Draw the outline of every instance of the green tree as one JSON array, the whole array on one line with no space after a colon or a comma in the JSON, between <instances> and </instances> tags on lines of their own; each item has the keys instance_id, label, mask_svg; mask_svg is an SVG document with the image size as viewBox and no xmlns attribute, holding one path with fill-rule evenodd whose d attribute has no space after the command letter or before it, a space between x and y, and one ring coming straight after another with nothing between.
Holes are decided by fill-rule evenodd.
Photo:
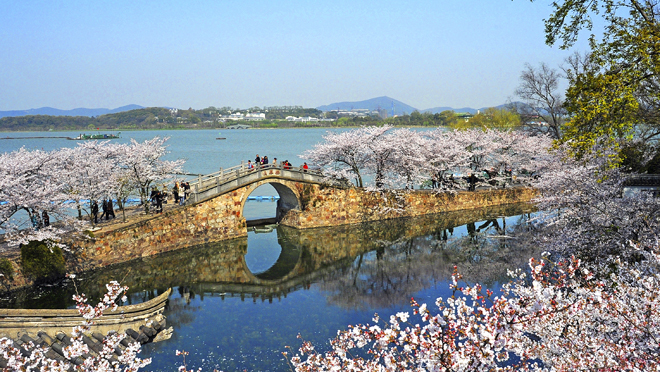
<instances>
[{"instance_id":1,"label":"green tree","mask_svg":"<svg viewBox=\"0 0 660 372\"><path fill-rule=\"evenodd\" d=\"M477 128L488 129L496 129L505 130L518 128L521 124L520 116L515 111L503 108L499 109L495 108L489 108L474 116L466 122L465 120L456 120L451 126L452 128L457 129Z\"/></svg>"},{"instance_id":2,"label":"green tree","mask_svg":"<svg viewBox=\"0 0 660 372\"><path fill-rule=\"evenodd\" d=\"M659 2L655 0L561 0L553 3L554 11L545 23L546 41L550 46L559 42L561 48L568 48L574 44L581 30L591 30L594 16L600 17L606 22L603 37L590 36L590 53L583 57L575 56L569 60L569 66L566 70L569 86L566 96L566 107L571 119L563 126L564 134L563 140L569 142L577 156L581 156L591 148L597 138L604 136L614 143L636 136L644 141L656 138L660 133L660 27Z\"/></svg>"}]
</instances>

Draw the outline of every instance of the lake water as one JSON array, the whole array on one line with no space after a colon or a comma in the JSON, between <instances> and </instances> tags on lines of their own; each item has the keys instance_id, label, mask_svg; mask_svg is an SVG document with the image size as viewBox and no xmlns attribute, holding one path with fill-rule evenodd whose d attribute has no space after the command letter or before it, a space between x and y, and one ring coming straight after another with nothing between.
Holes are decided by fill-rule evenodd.
<instances>
[{"instance_id":1,"label":"lake water","mask_svg":"<svg viewBox=\"0 0 660 372\"><path fill-rule=\"evenodd\" d=\"M410 298L432 304L437 296L451 296L448 285L455 264L469 282L479 282L496 289L506 278L507 269L523 266L534 253L518 240L503 238L527 230L531 211L528 206L518 205L340 227L303 230L281 227L262 233L250 231L247 237L208 245L193 247L120 265L80 276L79 288L93 298L99 295L109 280L118 279L131 288L129 302L136 303L155 297L170 287L174 289L165 313L169 325L174 327L173 338L160 343L144 345L143 356L153 358L149 371L173 371L180 360L174 350L189 350L188 368L219 369L227 371L289 371L281 352L300 346L298 335L315 343L319 350L327 348L328 340L350 324L370 322L375 312L385 319L399 311L408 311ZM223 140L215 140L218 131L124 132L121 141L149 139L156 135L170 136L170 158L187 157L186 172L209 173L253 158L257 154L301 164L297 156L321 140L327 129L273 130L222 131ZM72 284L65 282L55 286L28 289L2 300L2 307L62 308L71 306ZM52 149L75 145L74 141L52 139L26 140L0 140L0 151L9 151L20 147ZM249 218L274 216L275 202L248 202L244 213ZM275 190L260 189L261 195L276 195ZM77 136L78 132L50 134Z\"/></svg>"}]
</instances>

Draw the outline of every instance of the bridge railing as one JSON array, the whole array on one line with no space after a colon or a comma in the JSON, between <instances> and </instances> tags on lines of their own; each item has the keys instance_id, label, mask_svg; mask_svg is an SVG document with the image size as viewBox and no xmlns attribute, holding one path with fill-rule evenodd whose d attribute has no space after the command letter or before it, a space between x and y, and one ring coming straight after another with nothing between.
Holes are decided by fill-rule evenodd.
<instances>
[{"instance_id":1,"label":"bridge railing","mask_svg":"<svg viewBox=\"0 0 660 372\"><path fill-rule=\"evenodd\" d=\"M321 172L308 169L304 169L301 167L296 167L284 168L282 164L275 166L269 164L264 166L259 164L249 168L243 161L241 164L228 168L222 168L217 172L205 175L199 175L195 181L190 182L191 191L195 194L197 194L205 190L219 186L228 182L234 181L242 177L246 176L255 172L274 169L284 170L289 172L311 174L317 176L321 176Z\"/></svg>"}]
</instances>

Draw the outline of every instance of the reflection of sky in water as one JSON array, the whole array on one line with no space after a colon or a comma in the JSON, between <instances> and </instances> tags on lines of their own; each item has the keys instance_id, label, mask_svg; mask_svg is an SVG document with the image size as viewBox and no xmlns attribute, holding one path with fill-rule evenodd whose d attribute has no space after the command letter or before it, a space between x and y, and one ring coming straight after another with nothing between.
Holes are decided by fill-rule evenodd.
<instances>
[{"instance_id":1,"label":"reflection of sky in water","mask_svg":"<svg viewBox=\"0 0 660 372\"><path fill-rule=\"evenodd\" d=\"M404 283L398 288L390 288L396 292L382 294L401 300L385 304L377 299L362 307L351 307L352 301L369 301L370 296L381 296L380 292L357 293L355 299L344 301L343 297L350 296L354 293L343 280L352 275L351 270L356 270L358 280L368 283L379 280L376 276L382 274L395 279L400 278L387 272L375 274L374 269L383 266L378 263L378 252L371 251L353 259L351 265L339 268L326 277L271 301L254 298L248 294L244 296L225 294L194 293L194 283L190 289L190 295L183 289L189 303L178 293L171 297L169 308L166 312L169 324L175 327L172 339L161 343L144 345L142 355L155 358L148 371L171 371L182 359L175 357L175 349L189 351L188 368L208 370L218 369L228 371L242 370L255 371L290 371L281 353L289 346L296 352L301 343L297 337L298 333L306 340L312 341L319 351L328 349L328 340L336 335L337 330L346 329L349 324L372 323L373 314L378 313L383 320L399 311L411 311L408 301L413 296L418 302L429 304L431 309L437 297L447 298L453 294L448 286L450 278L426 276L420 280L426 283L422 288ZM248 234L248 252L245 258L246 264L255 273L265 270L276 261L281 250L277 238L277 231L266 234ZM406 260L425 259L426 256L407 256L397 248L384 253L391 269L404 264ZM465 225L454 228L448 242L468 235L468 230ZM505 218L508 231L520 220L519 216ZM423 236L420 240L434 242L435 238ZM492 234L496 229L491 225L487 230ZM496 290L499 286L496 282L489 287ZM443 272L451 271L451 267L445 267ZM421 322L415 318L411 318L413 323ZM486 221L474 223L477 227ZM502 226L502 217L497 220Z\"/></svg>"},{"instance_id":2,"label":"reflection of sky in water","mask_svg":"<svg viewBox=\"0 0 660 372\"><path fill-rule=\"evenodd\" d=\"M252 274L259 274L269 269L277 260L282 250L278 242L278 238L276 233L256 233L248 230L248 249L245 258L246 265Z\"/></svg>"}]
</instances>

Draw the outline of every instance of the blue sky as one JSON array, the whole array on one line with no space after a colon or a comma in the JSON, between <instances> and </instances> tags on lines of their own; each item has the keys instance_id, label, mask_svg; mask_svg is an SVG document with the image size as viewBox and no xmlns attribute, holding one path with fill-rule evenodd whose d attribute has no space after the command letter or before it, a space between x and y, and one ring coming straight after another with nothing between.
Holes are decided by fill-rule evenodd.
<instances>
[{"instance_id":1,"label":"blue sky","mask_svg":"<svg viewBox=\"0 0 660 372\"><path fill-rule=\"evenodd\" d=\"M210 106L248 108L254 106L294 105L314 107L340 101L357 101L386 95L420 109L442 106L477 108L505 103L513 94L525 63L536 65L543 61L556 67L572 52L544 45L543 20L551 14L550 1L506 0L478 0L362 1L358 0L312 1L307 0L125 1L0 0L0 110L17 110L48 106L61 109L86 108L113 108L129 104L199 109ZM575 50L587 49L583 41Z\"/></svg>"}]
</instances>

